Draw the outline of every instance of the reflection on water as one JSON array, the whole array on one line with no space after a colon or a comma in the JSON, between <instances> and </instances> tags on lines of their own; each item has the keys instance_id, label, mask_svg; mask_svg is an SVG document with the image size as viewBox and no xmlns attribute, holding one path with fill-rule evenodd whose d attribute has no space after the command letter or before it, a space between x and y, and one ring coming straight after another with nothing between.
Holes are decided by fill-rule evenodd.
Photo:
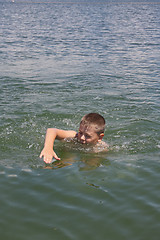
<instances>
[{"instance_id":1,"label":"reflection on water","mask_svg":"<svg viewBox=\"0 0 160 240\"><path fill-rule=\"evenodd\" d=\"M58 154L60 154L61 158L61 160L59 161L53 161L53 163L51 164L45 164L45 168L50 169L55 169L62 168L67 166L71 166L72 164L76 164L77 168L78 166L79 171L91 170L95 169L103 164L104 160L106 163L107 159L107 153L105 152L95 153L91 151L92 149L93 148L86 147L81 144L76 142L72 142L66 143L62 142L64 143L59 143L57 147Z\"/></svg>"}]
</instances>

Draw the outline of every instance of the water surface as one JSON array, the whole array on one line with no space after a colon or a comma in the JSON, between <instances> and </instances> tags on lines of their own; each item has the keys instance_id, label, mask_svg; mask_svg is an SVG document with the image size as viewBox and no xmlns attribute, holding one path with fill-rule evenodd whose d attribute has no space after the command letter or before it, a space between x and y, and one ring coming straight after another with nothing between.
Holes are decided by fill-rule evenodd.
<instances>
[{"instance_id":1,"label":"water surface","mask_svg":"<svg viewBox=\"0 0 160 240\"><path fill-rule=\"evenodd\" d=\"M160 232L160 185L159 181L160 165L160 79L160 50L159 34L160 30L159 4L118 4L114 3L102 4L8 4L0 3L0 19L1 23L0 36L0 104L0 147L1 151L0 164L0 189L1 193L0 228L0 237L5 240L14 239L62 239L109 239L158 240ZM62 160L47 167L38 157L43 147L46 129L50 127L78 130L79 123L82 116L89 112L98 112L105 117L107 125L104 139L110 146L110 152L103 154L93 154L78 145L56 142L55 150Z\"/></svg>"}]
</instances>

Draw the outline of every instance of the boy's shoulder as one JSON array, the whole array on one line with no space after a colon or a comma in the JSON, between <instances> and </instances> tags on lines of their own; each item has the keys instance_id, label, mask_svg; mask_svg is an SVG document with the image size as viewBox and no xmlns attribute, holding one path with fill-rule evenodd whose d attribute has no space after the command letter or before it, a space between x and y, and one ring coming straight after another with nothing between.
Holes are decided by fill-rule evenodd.
<instances>
[{"instance_id":1,"label":"boy's shoulder","mask_svg":"<svg viewBox=\"0 0 160 240\"><path fill-rule=\"evenodd\" d=\"M100 142L99 142L95 145L93 149L95 153L96 151L97 153L100 152L108 152L109 150L109 146L106 142L102 141Z\"/></svg>"}]
</instances>

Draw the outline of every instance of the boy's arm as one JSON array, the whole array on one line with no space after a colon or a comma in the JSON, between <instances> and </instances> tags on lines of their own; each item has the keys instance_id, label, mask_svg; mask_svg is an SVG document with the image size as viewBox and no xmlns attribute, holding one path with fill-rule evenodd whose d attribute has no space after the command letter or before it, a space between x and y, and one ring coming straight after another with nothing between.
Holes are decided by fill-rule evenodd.
<instances>
[{"instance_id":1,"label":"boy's arm","mask_svg":"<svg viewBox=\"0 0 160 240\"><path fill-rule=\"evenodd\" d=\"M43 158L46 163L51 163L53 156L56 160L60 160L60 159L56 154L53 149L55 139L62 140L66 138L74 138L76 134L76 132L74 131L69 130L69 131L53 128L48 128L46 133L45 144L44 142L44 147L40 155L40 158L44 157Z\"/></svg>"}]
</instances>

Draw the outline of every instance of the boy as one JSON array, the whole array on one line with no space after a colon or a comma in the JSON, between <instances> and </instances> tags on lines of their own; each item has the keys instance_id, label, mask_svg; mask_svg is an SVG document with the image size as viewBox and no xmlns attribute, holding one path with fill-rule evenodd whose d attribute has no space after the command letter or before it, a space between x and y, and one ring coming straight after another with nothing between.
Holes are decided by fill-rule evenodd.
<instances>
[{"instance_id":1,"label":"boy","mask_svg":"<svg viewBox=\"0 0 160 240\"><path fill-rule=\"evenodd\" d=\"M98 151L107 151L108 147L106 143L102 141L103 135L104 137L105 124L105 120L100 114L96 113L89 113L83 117L80 123L79 131L78 133L74 131L70 130L64 130L53 128L51 128L47 129L44 147L40 155L40 158L44 157L44 162L48 164L52 162L52 158L55 158L56 160L60 160L60 159L56 154L53 149L55 139L61 140L69 138L75 139L82 144L86 144L88 145L95 146L94 150L97 152Z\"/></svg>"}]
</instances>

